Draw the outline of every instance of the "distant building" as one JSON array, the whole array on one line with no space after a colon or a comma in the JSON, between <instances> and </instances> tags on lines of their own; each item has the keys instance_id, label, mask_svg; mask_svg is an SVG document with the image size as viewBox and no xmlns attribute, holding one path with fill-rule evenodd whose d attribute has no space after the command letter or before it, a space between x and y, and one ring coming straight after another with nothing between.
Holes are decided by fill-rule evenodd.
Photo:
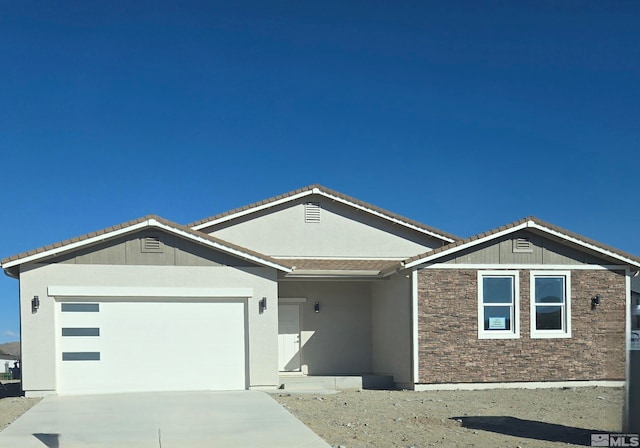
<instances>
[{"instance_id":1,"label":"distant building","mask_svg":"<svg viewBox=\"0 0 640 448\"><path fill-rule=\"evenodd\" d=\"M10 373L9 369L14 367L14 363L18 361L18 359L16 356L4 354L0 354L0 373Z\"/></svg>"}]
</instances>

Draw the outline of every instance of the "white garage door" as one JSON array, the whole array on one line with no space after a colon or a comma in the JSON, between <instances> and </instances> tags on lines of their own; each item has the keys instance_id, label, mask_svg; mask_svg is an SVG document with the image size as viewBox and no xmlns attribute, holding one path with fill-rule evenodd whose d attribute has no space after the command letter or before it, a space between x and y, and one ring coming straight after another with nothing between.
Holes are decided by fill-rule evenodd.
<instances>
[{"instance_id":1,"label":"white garage door","mask_svg":"<svg viewBox=\"0 0 640 448\"><path fill-rule=\"evenodd\" d=\"M213 390L239 390L246 389L245 300L217 300L213 301L193 300L152 301L147 300L120 302L87 300L82 302L57 302L57 387L60 394L154 391Z\"/></svg>"}]
</instances>

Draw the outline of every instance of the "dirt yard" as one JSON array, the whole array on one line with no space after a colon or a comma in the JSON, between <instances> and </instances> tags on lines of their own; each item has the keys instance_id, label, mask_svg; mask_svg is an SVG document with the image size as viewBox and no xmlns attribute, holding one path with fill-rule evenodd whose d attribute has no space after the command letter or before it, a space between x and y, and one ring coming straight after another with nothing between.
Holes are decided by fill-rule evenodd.
<instances>
[{"instance_id":1,"label":"dirt yard","mask_svg":"<svg viewBox=\"0 0 640 448\"><path fill-rule=\"evenodd\" d=\"M570 388L563 389L417 392L403 391L377 391L343 392L332 395L294 394L280 393L272 396L334 447L356 448L361 447L514 447L565 447L590 446L590 433L601 432L618 432L621 428L623 390L618 388ZM7 397L0 399L0 431L41 400L37 398Z\"/></svg>"},{"instance_id":2,"label":"dirt yard","mask_svg":"<svg viewBox=\"0 0 640 448\"><path fill-rule=\"evenodd\" d=\"M345 392L332 395L294 394L279 394L272 396L332 446L349 448L366 447L523 447L561 447L590 446L590 434L598 432L620 432L624 390L617 388L591 388L544 389L533 390L515 389L479 391L440 391L436 392L380 391Z\"/></svg>"}]
</instances>

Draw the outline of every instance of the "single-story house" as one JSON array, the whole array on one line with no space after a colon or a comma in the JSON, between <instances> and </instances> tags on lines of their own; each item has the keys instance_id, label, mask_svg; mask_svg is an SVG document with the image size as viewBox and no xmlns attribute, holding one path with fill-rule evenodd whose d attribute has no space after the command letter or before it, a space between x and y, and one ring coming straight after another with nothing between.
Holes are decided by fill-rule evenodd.
<instances>
[{"instance_id":1,"label":"single-story house","mask_svg":"<svg viewBox=\"0 0 640 448\"><path fill-rule=\"evenodd\" d=\"M148 216L0 260L6 274L20 280L22 386L27 395L102 393L130 391L272 389L280 386L283 377L344 376L373 374L390 376L397 387L420 390L429 388L579 384L623 384L630 333L631 278L640 270L640 258L531 217L464 239L324 187L313 185L185 225L178 224L157 216ZM181 365L176 370L166 369L166 353L180 353Z\"/></svg>"}]
</instances>

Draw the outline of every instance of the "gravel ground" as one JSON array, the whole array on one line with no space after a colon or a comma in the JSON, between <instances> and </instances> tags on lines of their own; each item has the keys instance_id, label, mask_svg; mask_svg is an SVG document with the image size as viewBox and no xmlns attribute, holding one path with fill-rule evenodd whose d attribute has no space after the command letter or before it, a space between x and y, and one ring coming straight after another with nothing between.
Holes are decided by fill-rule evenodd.
<instances>
[{"instance_id":1,"label":"gravel ground","mask_svg":"<svg viewBox=\"0 0 640 448\"><path fill-rule=\"evenodd\" d=\"M0 431L8 426L20 416L42 399L39 398L9 397L0 399Z\"/></svg>"},{"instance_id":2,"label":"gravel ground","mask_svg":"<svg viewBox=\"0 0 640 448\"><path fill-rule=\"evenodd\" d=\"M272 396L332 446L349 448L368 447L518 447L565 447L590 446L590 433L601 432L620 432L624 390L617 388L595 388L540 389L536 390L514 389L482 391L435 391L431 392L385 391L342 392L331 395L299 394L280 393ZM0 399L0 431L38 402L40 398L7 397Z\"/></svg>"},{"instance_id":3,"label":"gravel ground","mask_svg":"<svg viewBox=\"0 0 640 448\"><path fill-rule=\"evenodd\" d=\"M42 399L40 398L25 398L21 396L20 380L10 380L8 381L3 381L4 388L0 388L0 432Z\"/></svg>"},{"instance_id":4,"label":"gravel ground","mask_svg":"<svg viewBox=\"0 0 640 448\"><path fill-rule=\"evenodd\" d=\"M423 392L401 391L377 391L343 392L333 395L293 394L282 393L272 396L332 446L352 448L363 447L522 447L563 447L590 446L590 434L598 432L620 432L624 391L619 388L579 388L529 390L517 389L474 391L443 391Z\"/></svg>"}]
</instances>

